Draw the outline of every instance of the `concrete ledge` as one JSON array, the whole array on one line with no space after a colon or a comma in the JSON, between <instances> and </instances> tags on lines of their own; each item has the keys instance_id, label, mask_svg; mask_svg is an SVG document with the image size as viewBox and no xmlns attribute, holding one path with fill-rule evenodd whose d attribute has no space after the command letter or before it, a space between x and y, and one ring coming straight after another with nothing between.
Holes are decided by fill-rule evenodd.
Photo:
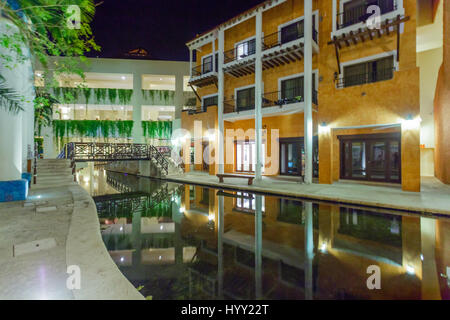
<instances>
[{"instance_id":1,"label":"concrete ledge","mask_svg":"<svg viewBox=\"0 0 450 320\"><path fill-rule=\"evenodd\" d=\"M100 232L100 226L95 204L93 200L89 195L82 187L76 185L69 188L73 196L74 206L66 246L66 256L67 266L76 265L80 267L81 273L81 290L73 290L75 299L84 300L144 300L144 298L120 271L110 256L103 242Z\"/></svg>"}]
</instances>

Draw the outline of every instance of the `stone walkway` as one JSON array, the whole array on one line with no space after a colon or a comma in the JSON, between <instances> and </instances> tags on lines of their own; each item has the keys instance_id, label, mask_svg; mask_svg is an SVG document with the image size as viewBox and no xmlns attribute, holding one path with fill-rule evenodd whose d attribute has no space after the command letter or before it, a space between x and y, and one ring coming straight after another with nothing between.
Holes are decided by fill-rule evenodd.
<instances>
[{"instance_id":1,"label":"stone walkway","mask_svg":"<svg viewBox=\"0 0 450 320\"><path fill-rule=\"evenodd\" d=\"M247 179L243 179L225 178L224 183L219 183L218 177L200 172L192 172L181 175L168 175L167 179L175 182L199 184L221 188L228 188L266 193L271 194L306 198L316 200L329 201L357 205L371 206L390 209L411 211L421 213L444 215L450 215L450 185L446 185L442 183L434 177L422 177L422 191L418 193L402 191L400 186L395 186L367 185L358 183L344 182L338 182L331 185L327 185L314 183L309 186L289 178L279 178L263 177L262 182L255 182L253 186L247 186Z\"/></svg>"},{"instance_id":2,"label":"stone walkway","mask_svg":"<svg viewBox=\"0 0 450 320\"><path fill-rule=\"evenodd\" d=\"M0 299L143 299L143 297L123 275L112 260L103 243L100 232L99 222L94 201L84 189L74 182L66 182L50 188L51 183L44 183L33 185L27 201L4 203L0 203L0 276ZM68 277L67 266L78 265L81 271L81 290L67 290L66 282Z\"/></svg>"}]
</instances>

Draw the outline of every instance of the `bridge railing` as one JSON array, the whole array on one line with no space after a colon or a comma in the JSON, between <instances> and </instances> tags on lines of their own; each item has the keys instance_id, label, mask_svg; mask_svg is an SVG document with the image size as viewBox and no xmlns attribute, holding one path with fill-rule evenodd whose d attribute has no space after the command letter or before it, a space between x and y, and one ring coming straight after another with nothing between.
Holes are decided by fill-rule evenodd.
<instances>
[{"instance_id":1,"label":"bridge railing","mask_svg":"<svg viewBox=\"0 0 450 320\"><path fill-rule=\"evenodd\" d=\"M146 144L120 143L105 143L83 142L72 142L65 145L58 157L60 159L70 159L74 162L103 161L136 160L150 160L154 159L167 174L168 174L169 164L161 148Z\"/></svg>"}]
</instances>

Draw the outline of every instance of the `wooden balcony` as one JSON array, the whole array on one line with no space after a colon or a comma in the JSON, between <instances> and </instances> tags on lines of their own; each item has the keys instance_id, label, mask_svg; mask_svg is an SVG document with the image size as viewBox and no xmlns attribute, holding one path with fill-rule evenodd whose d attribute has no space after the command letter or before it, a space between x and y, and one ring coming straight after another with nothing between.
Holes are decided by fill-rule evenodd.
<instances>
[{"instance_id":1,"label":"wooden balcony","mask_svg":"<svg viewBox=\"0 0 450 320\"><path fill-rule=\"evenodd\" d=\"M211 63L207 63L197 66L192 69L192 74L191 78L189 82L189 85L199 87L204 87L213 84L217 86L217 71L213 66L212 61Z\"/></svg>"}]
</instances>

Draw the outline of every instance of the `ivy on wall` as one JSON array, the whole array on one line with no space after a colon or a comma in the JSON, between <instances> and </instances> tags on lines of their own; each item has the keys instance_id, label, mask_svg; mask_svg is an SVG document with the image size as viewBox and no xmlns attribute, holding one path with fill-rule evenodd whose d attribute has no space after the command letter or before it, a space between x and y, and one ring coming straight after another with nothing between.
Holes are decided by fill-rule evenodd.
<instances>
[{"instance_id":1,"label":"ivy on wall","mask_svg":"<svg viewBox=\"0 0 450 320\"><path fill-rule=\"evenodd\" d=\"M174 105L175 95L175 91L169 90L144 90L143 88L142 93L143 100L152 105L159 105L170 106Z\"/></svg>"},{"instance_id":2,"label":"ivy on wall","mask_svg":"<svg viewBox=\"0 0 450 320\"><path fill-rule=\"evenodd\" d=\"M133 89L95 88L80 88L60 87L56 87L53 91L56 98L60 101L64 103L73 103L78 100L82 95L85 99L87 105L93 95L94 99L95 104L107 104L109 103L114 104L118 103L122 105L128 105L131 101L133 93Z\"/></svg>"},{"instance_id":3,"label":"ivy on wall","mask_svg":"<svg viewBox=\"0 0 450 320\"><path fill-rule=\"evenodd\" d=\"M154 139L170 139L172 134L172 122L170 121L142 121L143 136L147 138Z\"/></svg>"}]
</instances>

